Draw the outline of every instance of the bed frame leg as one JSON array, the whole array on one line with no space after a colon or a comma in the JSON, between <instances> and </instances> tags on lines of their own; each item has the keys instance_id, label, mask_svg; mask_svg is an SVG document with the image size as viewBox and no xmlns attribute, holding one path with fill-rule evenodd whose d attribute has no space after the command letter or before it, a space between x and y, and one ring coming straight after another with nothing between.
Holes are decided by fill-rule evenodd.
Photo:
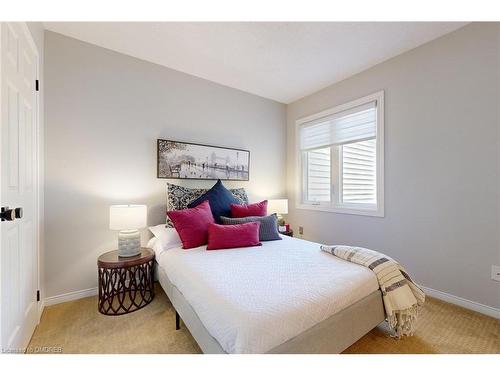
<instances>
[{"instance_id":1,"label":"bed frame leg","mask_svg":"<svg viewBox=\"0 0 500 375\"><path fill-rule=\"evenodd\" d=\"M177 311L176 312L176 330L179 330L180 328L180 317Z\"/></svg>"}]
</instances>

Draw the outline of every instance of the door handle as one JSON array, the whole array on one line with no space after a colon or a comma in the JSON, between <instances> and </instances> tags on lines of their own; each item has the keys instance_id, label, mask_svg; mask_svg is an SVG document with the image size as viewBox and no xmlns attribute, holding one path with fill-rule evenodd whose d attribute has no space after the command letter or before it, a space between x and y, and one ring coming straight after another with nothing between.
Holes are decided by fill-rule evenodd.
<instances>
[{"instance_id":1,"label":"door handle","mask_svg":"<svg viewBox=\"0 0 500 375\"><path fill-rule=\"evenodd\" d=\"M23 210L22 207L14 208L16 209L11 209L7 206L8 207L2 207L0 213L1 221L13 221L13 220L22 218L23 214Z\"/></svg>"},{"instance_id":2,"label":"door handle","mask_svg":"<svg viewBox=\"0 0 500 375\"><path fill-rule=\"evenodd\" d=\"M1 221L12 221L16 218L15 211L14 209L10 209L7 205L7 207L2 207L0 213Z\"/></svg>"}]
</instances>

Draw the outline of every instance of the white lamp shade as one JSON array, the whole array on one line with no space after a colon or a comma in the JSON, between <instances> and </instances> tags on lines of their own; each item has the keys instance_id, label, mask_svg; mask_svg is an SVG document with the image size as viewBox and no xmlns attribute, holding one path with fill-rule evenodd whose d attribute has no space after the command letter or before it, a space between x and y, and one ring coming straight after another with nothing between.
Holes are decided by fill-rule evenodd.
<instances>
[{"instance_id":1,"label":"white lamp shade","mask_svg":"<svg viewBox=\"0 0 500 375\"><path fill-rule=\"evenodd\" d=\"M147 205L114 205L110 207L110 229L115 230L133 230L140 229L146 227L147 223Z\"/></svg>"},{"instance_id":2,"label":"white lamp shade","mask_svg":"<svg viewBox=\"0 0 500 375\"><path fill-rule=\"evenodd\" d=\"M288 200L286 199L269 199L268 202L267 210L269 214L275 213L278 214L288 214Z\"/></svg>"}]
</instances>

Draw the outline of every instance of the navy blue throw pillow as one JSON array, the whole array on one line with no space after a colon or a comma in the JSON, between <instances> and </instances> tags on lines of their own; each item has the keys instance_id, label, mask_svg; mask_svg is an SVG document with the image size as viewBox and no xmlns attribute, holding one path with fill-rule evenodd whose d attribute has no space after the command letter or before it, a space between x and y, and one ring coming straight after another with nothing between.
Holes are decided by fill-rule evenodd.
<instances>
[{"instance_id":1,"label":"navy blue throw pillow","mask_svg":"<svg viewBox=\"0 0 500 375\"><path fill-rule=\"evenodd\" d=\"M203 201L208 200L214 218L217 223L221 223L220 216L230 216L231 212L230 204L239 204L239 200L233 196L233 195L229 190L225 188L220 179L216 183L212 188L202 195L197 198L187 205L188 208L192 208L202 203Z\"/></svg>"}]
</instances>

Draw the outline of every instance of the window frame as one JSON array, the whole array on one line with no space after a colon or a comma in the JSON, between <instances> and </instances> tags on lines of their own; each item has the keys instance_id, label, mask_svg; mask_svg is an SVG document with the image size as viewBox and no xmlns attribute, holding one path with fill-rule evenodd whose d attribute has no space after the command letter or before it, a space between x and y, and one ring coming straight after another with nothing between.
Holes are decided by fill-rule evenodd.
<instances>
[{"instance_id":1,"label":"window frame","mask_svg":"<svg viewBox=\"0 0 500 375\"><path fill-rule=\"evenodd\" d=\"M300 209L322 211L337 213L381 217L385 217L384 200L384 117L384 91L382 90L377 92L349 102L328 109L312 115L296 120L295 132L296 136L295 148L296 158L297 194L295 208ZM304 160L304 153L308 152L300 150L300 130L301 126L309 122L347 110L373 101L377 101L376 150L376 204L358 203L344 203L340 202L340 195L342 187L338 184L342 173L340 146L331 146L331 184L330 188L331 198L329 202L312 202L306 200L307 188L307 169L303 166L308 164Z\"/></svg>"}]
</instances>

